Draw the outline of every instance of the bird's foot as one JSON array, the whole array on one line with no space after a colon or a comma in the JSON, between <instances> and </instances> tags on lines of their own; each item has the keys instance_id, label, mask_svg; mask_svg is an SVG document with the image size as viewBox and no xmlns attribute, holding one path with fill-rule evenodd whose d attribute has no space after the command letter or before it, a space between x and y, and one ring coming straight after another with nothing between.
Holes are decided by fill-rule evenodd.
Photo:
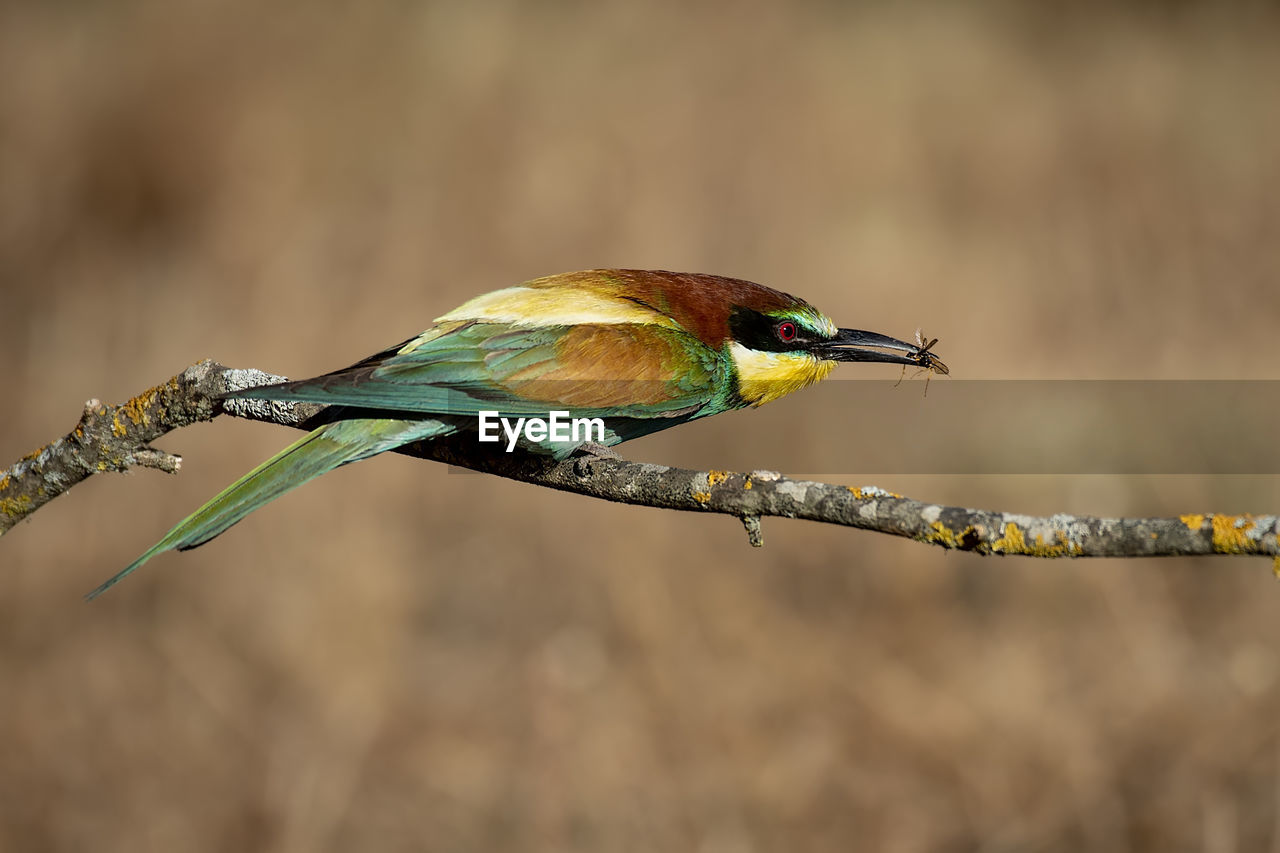
<instances>
[{"instance_id":1,"label":"bird's foot","mask_svg":"<svg viewBox=\"0 0 1280 853\"><path fill-rule=\"evenodd\" d=\"M596 442L586 442L577 448L576 453L580 455L592 456L600 458L615 460L620 460L624 458L610 447Z\"/></svg>"}]
</instances>

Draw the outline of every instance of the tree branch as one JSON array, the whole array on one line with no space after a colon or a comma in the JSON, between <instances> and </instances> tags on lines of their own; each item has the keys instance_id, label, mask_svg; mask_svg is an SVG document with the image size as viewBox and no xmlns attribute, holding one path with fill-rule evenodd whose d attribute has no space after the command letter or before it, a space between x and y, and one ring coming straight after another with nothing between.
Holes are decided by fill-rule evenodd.
<instances>
[{"instance_id":1,"label":"tree branch","mask_svg":"<svg viewBox=\"0 0 1280 853\"><path fill-rule=\"evenodd\" d=\"M668 509L735 515L744 522L752 545L761 545L760 518L767 516L805 519L887 533L948 548L978 553L1046 557L1119 557L1221 554L1273 556L1280 575L1280 517L1191 513L1175 518L1112 519L1060 514L1041 517L937 505L911 499L871 486L860 488L790 479L773 472L694 471L586 453L561 461L531 453L494 453L465 436L458 435L402 447L398 452L516 480L611 501ZM281 377L255 370L236 370L206 360L117 407L90 400L72 432L16 462L0 475L0 534L88 476L103 471L120 471L139 465L176 473L181 458L150 447L148 443L171 430L223 414L306 429L315 424L324 406L221 398L227 391L284 381Z\"/></svg>"}]
</instances>

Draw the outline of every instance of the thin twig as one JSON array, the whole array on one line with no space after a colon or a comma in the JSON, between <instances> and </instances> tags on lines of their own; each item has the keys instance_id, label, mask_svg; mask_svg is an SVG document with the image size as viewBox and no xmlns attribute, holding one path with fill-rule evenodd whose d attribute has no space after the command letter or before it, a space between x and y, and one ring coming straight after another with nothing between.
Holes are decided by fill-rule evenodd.
<instances>
[{"instance_id":1,"label":"thin twig","mask_svg":"<svg viewBox=\"0 0 1280 853\"><path fill-rule=\"evenodd\" d=\"M797 518L870 530L973 553L1051 557L1122 557L1224 554L1273 556L1280 571L1280 517L1191 513L1174 518L1101 518L1061 514L1043 517L939 505L915 500L873 486L855 487L790 479L773 472L694 471L586 453L561 461L531 453L495 453L463 434L402 447L398 452L533 484L622 503L677 510L726 514L742 519L752 544L760 544L760 519L765 516ZM0 534L91 474L142 465L176 471L181 459L149 447L149 443L168 431L222 414L308 429L324 406L249 400L221 400L227 391L281 381L282 377L254 370L234 370L206 360L117 407L90 401L73 432L21 459L0 475Z\"/></svg>"}]
</instances>

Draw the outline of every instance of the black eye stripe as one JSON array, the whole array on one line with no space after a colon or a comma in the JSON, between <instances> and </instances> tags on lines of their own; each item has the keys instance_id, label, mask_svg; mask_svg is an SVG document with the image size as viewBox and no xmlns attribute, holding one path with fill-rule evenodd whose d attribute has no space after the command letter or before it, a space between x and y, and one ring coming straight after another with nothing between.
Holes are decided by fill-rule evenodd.
<instances>
[{"instance_id":1,"label":"black eye stripe","mask_svg":"<svg viewBox=\"0 0 1280 853\"><path fill-rule=\"evenodd\" d=\"M731 335L736 342L750 349L766 352L785 352L806 350L824 338L803 325L789 318L772 316L740 306L731 312L729 324ZM784 330L789 328L791 334L789 338L784 335Z\"/></svg>"}]
</instances>

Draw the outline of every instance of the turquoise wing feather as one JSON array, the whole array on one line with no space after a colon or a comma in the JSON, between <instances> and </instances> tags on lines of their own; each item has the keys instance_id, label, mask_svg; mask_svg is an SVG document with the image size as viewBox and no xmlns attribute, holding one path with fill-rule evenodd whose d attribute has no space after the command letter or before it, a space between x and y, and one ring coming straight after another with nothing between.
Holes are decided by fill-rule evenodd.
<instances>
[{"instance_id":1,"label":"turquoise wing feather","mask_svg":"<svg viewBox=\"0 0 1280 853\"><path fill-rule=\"evenodd\" d=\"M242 390L228 396L341 405L387 412L474 416L482 410L513 416L545 414L551 408L564 408L585 417L680 418L694 416L709 406L721 412L733 386L728 359L679 329L619 325L526 327L497 323L468 323L373 357L350 368L312 379ZM627 370L638 364L647 369L627 375Z\"/></svg>"},{"instance_id":2,"label":"turquoise wing feather","mask_svg":"<svg viewBox=\"0 0 1280 853\"><path fill-rule=\"evenodd\" d=\"M325 425L303 437L239 479L178 524L134 562L88 594L90 600L103 593L158 554L172 550L187 550L208 542L266 503L335 468L417 440L439 436L455 430L455 426L437 420L409 421L385 419L354 419Z\"/></svg>"}]
</instances>

